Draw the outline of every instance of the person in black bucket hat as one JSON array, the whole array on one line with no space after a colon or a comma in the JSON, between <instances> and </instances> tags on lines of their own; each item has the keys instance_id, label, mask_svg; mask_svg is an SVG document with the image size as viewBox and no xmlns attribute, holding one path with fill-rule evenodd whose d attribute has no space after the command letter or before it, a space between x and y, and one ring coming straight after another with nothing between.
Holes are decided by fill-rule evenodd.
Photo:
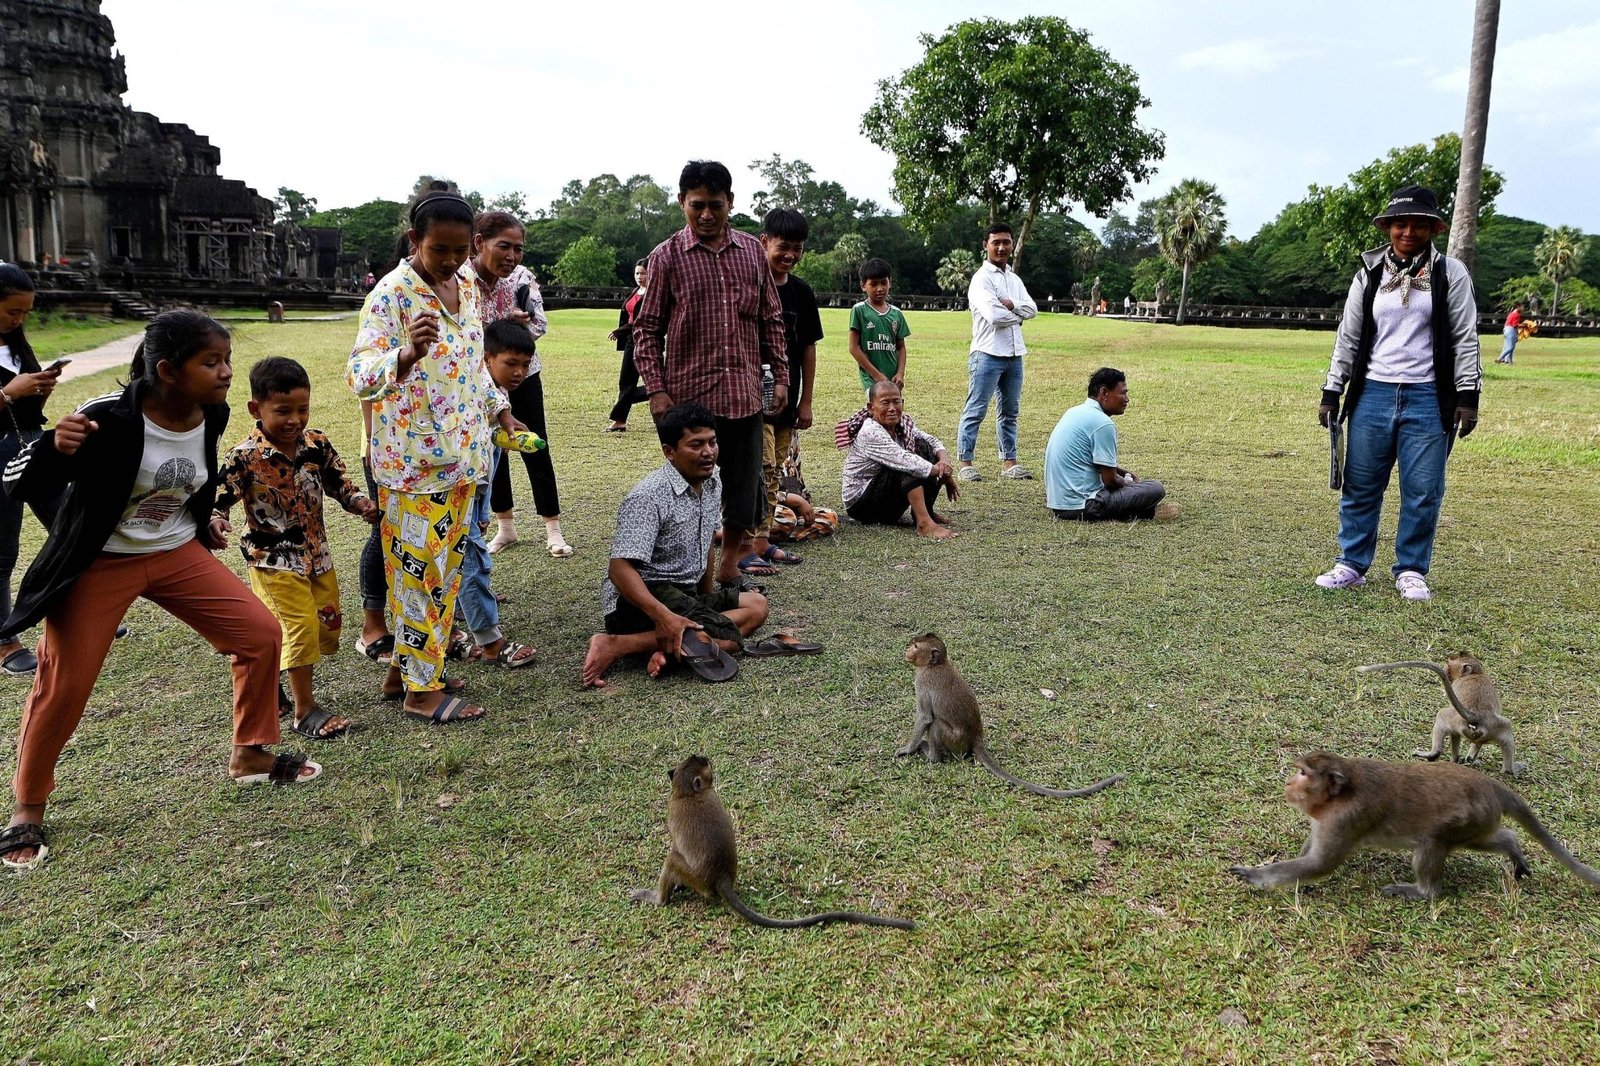
<instances>
[{"instance_id":1,"label":"person in black bucket hat","mask_svg":"<svg viewBox=\"0 0 1600 1066\"><path fill-rule=\"evenodd\" d=\"M1432 239L1448 225L1432 189L1414 185L1398 189L1372 221L1388 235L1388 245L1366 252L1350 286L1322 394L1318 421L1331 430L1344 421L1348 442L1343 473L1337 558L1332 568L1315 579L1320 588L1339 591L1364 585L1375 554L1383 499L1393 469L1398 465L1400 498L1393 570L1395 587L1405 600L1420 601L1433 597L1427 580L1445 487L1445 464L1456 437L1466 438L1477 425L1482 376L1472 279L1465 265L1438 252Z\"/></svg>"}]
</instances>

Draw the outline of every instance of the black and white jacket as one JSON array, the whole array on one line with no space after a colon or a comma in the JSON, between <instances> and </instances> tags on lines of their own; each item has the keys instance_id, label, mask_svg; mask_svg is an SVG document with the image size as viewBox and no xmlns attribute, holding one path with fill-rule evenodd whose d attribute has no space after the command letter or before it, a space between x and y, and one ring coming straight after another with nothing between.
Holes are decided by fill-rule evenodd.
<instances>
[{"instance_id":1,"label":"black and white jacket","mask_svg":"<svg viewBox=\"0 0 1600 1066\"><path fill-rule=\"evenodd\" d=\"M1453 428L1457 406L1477 409L1481 395L1482 373L1475 301L1471 276L1465 265L1434 250L1429 270L1431 276L1433 360L1438 403L1446 432ZM1336 337L1330 368L1323 387L1323 403L1338 408L1343 394L1343 418L1353 410L1364 385L1375 338L1372 309L1384 272L1386 246L1366 251L1351 284Z\"/></svg>"},{"instance_id":2,"label":"black and white jacket","mask_svg":"<svg viewBox=\"0 0 1600 1066\"><path fill-rule=\"evenodd\" d=\"M22 579L10 618L0 625L0 632L20 632L37 624L69 591L79 576L98 556L117 527L133 493L145 443L143 400L147 386L138 379L121 391L90 400L77 409L99 426L70 457L55 450L53 430L46 432L17 455L4 470L4 489L12 499L25 502L53 498L66 488L57 516L46 542ZM187 504L202 540L208 528L217 488L217 447L230 415L228 405L204 405L206 482Z\"/></svg>"}]
</instances>

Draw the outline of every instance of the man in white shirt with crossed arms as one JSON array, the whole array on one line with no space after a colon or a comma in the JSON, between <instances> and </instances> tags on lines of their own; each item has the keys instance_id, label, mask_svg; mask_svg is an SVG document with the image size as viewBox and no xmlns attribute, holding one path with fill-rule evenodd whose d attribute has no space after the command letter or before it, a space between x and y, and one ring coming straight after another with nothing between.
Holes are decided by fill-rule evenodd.
<instances>
[{"instance_id":1,"label":"man in white shirt with crossed arms","mask_svg":"<svg viewBox=\"0 0 1600 1066\"><path fill-rule=\"evenodd\" d=\"M970 280L968 299L974 329L969 358L969 391L958 430L959 479L966 481L981 480L982 474L972 465L978 431L997 388L997 439L1003 479L1028 480L1033 475L1017 462L1017 424L1023 380L1022 356L1026 353L1020 323L1037 315L1037 305L1009 264L1014 244L1012 231L1007 223L992 223L984 233L985 262Z\"/></svg>"}]
</instances>

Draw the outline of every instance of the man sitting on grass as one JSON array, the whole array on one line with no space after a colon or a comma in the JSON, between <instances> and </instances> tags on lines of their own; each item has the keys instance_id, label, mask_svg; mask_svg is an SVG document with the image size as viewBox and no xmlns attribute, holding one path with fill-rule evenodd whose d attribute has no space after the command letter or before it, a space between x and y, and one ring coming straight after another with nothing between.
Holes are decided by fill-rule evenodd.
<instances>
[{"instance_id":1,"label":"man sitting on grass","mask_svg":"<svg viewBox=\"0 0 1600 1066\"><path fill-rule=\"evenodd\" d=\"M868 393L869 407L837 426L836 444L850 449L843 466L842 498L850 518L864 524L897 524L909 507L919 536L945 541L958 535L948 527L950 522L932 509L942 485L953 503L960 493L943 443L918 429L903 412L902 388L891 379L874 381Z\"/></svg>"},{"instance_id":2,"label":"man sitting on grass","mask_svg":"<svg viewBox=\"0 0 1600 1066\"><path fill-rule=\"evenodd\" d=\"M1046 504L1058 519L1091 521L1151 519L1165 520L1177 517L1178 505L1162 502L1166 490L1160 482L1141 479L1117 465L1117 432L1111 418L1125 413L1130 397L1124 373L1108 367L1096 370L1089 379L1086 402L1065 412L1049 438L1045 454Z\"/></svg>"},{"instance_id":3,"label":"man sitting on grass","mask_svg":"<svg viewBox=\"0 0 1600 1066\"><path fill-rule=\"evenodd\" d=\"M659 677L671 659L685 657L685 631L701 631L725 653L734 652L767 619L767 601L763 595L716 584L714 534L723 524L715 415L699 404L682 402L663 412L656 424L666 462L632 488L620 506L607 577L601 587L605 631L592 636L582 670L584 687L604 687L603 674L623 655L648 654L647 670L651 677Z\"/></svg>"}]
</instances>

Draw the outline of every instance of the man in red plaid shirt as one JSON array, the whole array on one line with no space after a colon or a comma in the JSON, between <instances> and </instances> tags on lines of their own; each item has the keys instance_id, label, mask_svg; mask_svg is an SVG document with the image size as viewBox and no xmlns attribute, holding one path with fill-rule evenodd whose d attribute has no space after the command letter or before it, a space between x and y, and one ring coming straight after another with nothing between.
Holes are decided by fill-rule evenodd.
<instances>
[{"instance_id":1,"label":"man in red plaid shirt","mask_svg":"<svg viewBox=\"0 0 1600 1066\"><path fill-rule=\"evenodd\" d=\"M716 576L720 584L741 587L746 583L738 565L748 550L748 531L764 522L766 501L762 470L763 436L762 364L770 365L776 384L772 415L785 409L789 383L785 334L780 300L760 240L728 226L733 200L729 170L717 161L690 161L680 176L679 205L684 209L686 227L653 249L647 268L650 284L634 321L635 361L648 394L652 418L658 418L675 404L697 401L716 415L723 500L723 541Z\"/></svg>"}]
</instances>

